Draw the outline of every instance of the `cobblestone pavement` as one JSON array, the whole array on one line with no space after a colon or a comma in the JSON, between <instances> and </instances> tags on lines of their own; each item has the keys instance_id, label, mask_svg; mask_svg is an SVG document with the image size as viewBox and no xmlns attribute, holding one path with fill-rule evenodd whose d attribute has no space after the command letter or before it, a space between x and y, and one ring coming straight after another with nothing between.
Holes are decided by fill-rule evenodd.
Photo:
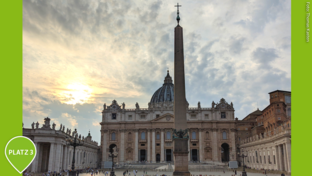
<instances>
[{"instance_id":1,"label":"cobblestone pavement","mask_svg":"<svg viewBox=\"0 0 312 176\"><path fill-rule=\"evenodd\" d=\"M198 176L202 175L203 176L223 176L231 176L235 173L231 172L224 172L226 173L220 172L207 172L201 171L203 172L191 172L192 175ZM156 174L159 176L163 174L164 174L167 176L172 176L173 172L161 172L151 171L147 171L147 175L146 173L144 176L155 176ZM280 174L269 174L265 175L261 173L247 173L247 176L280 176ZM123 176L122 173L124 172L120 171L116 171L115 174L117 176ZM84 174L79 174L79 176L91 176L91 174L89 173L82 173ZM139 172L135 175L138 176L143 176L143 171L142 173L142 171L137 171ZM94 174L93 176L104 176L104 174L102 173L98 174ZM241 176L241 171L237 171L237 175L235 176ZM131 174L130 176L134 176L133 172L131 170ZM285 176L290 176L288 175L287 175ZM128 176L130 175L126 175Z\"/></svg>"}]
</instances>

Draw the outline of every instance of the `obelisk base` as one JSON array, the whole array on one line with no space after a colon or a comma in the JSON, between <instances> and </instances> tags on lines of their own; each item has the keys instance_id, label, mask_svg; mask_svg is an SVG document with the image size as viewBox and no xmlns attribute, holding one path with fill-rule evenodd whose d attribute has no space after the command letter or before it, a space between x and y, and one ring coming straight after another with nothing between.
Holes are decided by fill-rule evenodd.
<instances>
[{"instance_id":1,"label":"obelisk base","mask_svg":"<svg viewBox=\"0 0 312 176\"><path fill-rule=\"evenodd\" d=\"M77 172L75 171L69 171L69 176L77 176ZM51 175L52 175L52 174L51 173Z\"/></svg>"},{"instance_id":2,"label":"obelisk base","mask_svg":"<svg viewBox=\"0 0 312 176\"><path fill-rule=\"evenodd\" d=\"M175 149L173 153L174 157L174 164L175 170L174 168L173 176L190 176L190 173L188 169L188 139L174 139L174 149Z\"/></svg>"}]
</instances>

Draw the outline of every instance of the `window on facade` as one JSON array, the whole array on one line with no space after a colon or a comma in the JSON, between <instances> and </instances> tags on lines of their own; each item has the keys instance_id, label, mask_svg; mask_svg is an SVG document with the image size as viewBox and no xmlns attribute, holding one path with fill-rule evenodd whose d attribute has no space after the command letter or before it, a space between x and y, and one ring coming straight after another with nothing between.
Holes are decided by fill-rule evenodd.
<instances>
[{"instance_id":1,"label":"window on facade","mask_svg":"<svg viewBox=\"0 0 312 176\"><path fill-rule=\"evenodd\" d=\"M271 164L270 157L269 155L268 158L268 163Z\"/></svg>"},{"instance_id":2,"label":"window on facade","mask_svg":"<svg viewBox=\"0 0 312 176\"><path fill-rule=\"evenodd\" d=\"M258 158L257 151L255 151L256 157L256 161L258 164Z\"/></svg>"},{"instance_id":3,"label":"window on facade","mask_svg":"<svg viewBox=\"0 0 312 176\"><path fill-rule=\"evenodd\" d=\"M291 115L291 108L288 108L287 111L287 116L290 117Z\"/></svg>"},{"instance_id":4,"label":"window on facade","mask_svg":"<svg viewBox=\"0 0 312 176\"><path fill-rule=\"evenodd\" d=\"M142 132L141 135L141 140L145 140L145 132Z\"/></svg>"},{"instance_id":5,"label":"window on facade","mask_svg":"<svg viewBox=\"0 0 312 176\"><path fill-rule=\"evenodd\" d=\"M222 137L223 139L227 139L227 135L225 131L222 133Z\"/></svg>"},{"instance_id":6,"label":"window on facade","mask_svg":"<svg viewBox=\"0 0 312 176\"><path fill-rule=\"evenodd\" d=\"M262 163L262 158L263 157L259 156L260 160L260 163Z\"/></svg>"},{"instance_id":7,"label":"window on facade","mask_svg":"<svg viewBox=\"0 0 312 176\"><path fill-rule=\"evenodd\" d=\"M166 134L166 139L170 140L171 138L171 132L167 131Z\"/></svg>"},{"instance_id":8,"label":"window on facade","mask_svg":"<svg viewBox=\"0 0 312 176\"><path fill-rule=\"evenodd\" d=\"M129 115L128 118L128 120L132 120L132 115Z\"/></svg>"},{"instance_id":9,"label":"window on facade","mask_svg":"<svg viewBox=\"0 0 312 176\"><path fill-rule=\"evenodd\" d=\"M145 146L145 144L141 144L141 146Z\"/></svg>"},{"instance_id":10,"label":"window on facade","mask_svg":"<svg viewBox=\"0 0 312 176\"><path fill-rule=\"evenodd\" d=\"M280 109L277 109L277 113L280 113Z\"/></svg>"},{"instance_id":11,"label":"window on facade","mask_svg":"<svg viewBox=\"0 0 312 176\"><path fill-rule=\"evenodd\" d=\"M111 140L114 141L116 140L116 134L113 132L111 135Z\"/></svg>"},{"instance_id":12,"label":"window on facade","mask_svg":"<svg viewBox=\"0 0 312 176\"><path fill-rule=\"evenodd\" d=\"M209 119L209 114L205 114L205 119Z\"/></svg>"},{"instance_id":13,"label":"window on facade","mask_svg":"<svg viewBox=\"0 0 312 176\"><path fill-rule=\"evenodd\" d=\"M196 139L196 132L194 130L192 133L192 139Z\"/></svg>"},{"instance_id":14,"label":"window on facade","mask_svg":"<svg viewBox=\"0 0 312 176\"><path fill-rule=\"evenodd\" d=\"M112 120L116 120L117 114L116 113L112 113Z\"/></svg>"},{"instance_id":15,"label":"window on facade","mask_svg":"<svg viewBox=\"0 0 312 176\"><path fill-rule=\"evenodd\" d=\"M156 139L159 140L160 140L160 134L158 132L156 135Z\"/></svg>"},{"instance_id":16,"label":"window on facade","mask_svg":"<svg viewBox=\"0 0 312 176\"><path fill-rule=\"evenodd\" d=\"M221 112L221 118L226 118L226 113L225 112Z\"/></svg>"},{"instance_id":17,"label":"window on facade","mask_svg":"<svg viewBox=\"0 0 312 176\"><path fill-rule=\"evenodd\" d=\"M132 136L131 133L128 133L128 141L131 141L132 140Z\"/></svg>"},{"instance_id":18,"label":"window on facade","mask_svg":"<svg viewBox=\"0 0 312 176\"><path fill-rule=\"evenodd\" d=\"M287 103L291 103L291 97L287 95L285 97L285 102Z\"/></svg>"},{"instance_id":19,"label":"window on facade","mask_svg":"<svg viewBox=\"0 0 312 176\"><path fill-rule=\"evenodd\" d=\"M193 143L192 146L196 146L196 143Z\"/></svg>"},{"instance_id":20,"label":"window on facade","mask_svg":"<svg viewBox=\"0 0 312 176\"><path fill-rule=\"evenodd\" d=\"M156 114L156 118L157 118L161 115L158 114Z\"/></svg>"},{"instance_id":21,"label":"window on facade","mask_svg":"<svg viewBox=\"0 0 312 176\"><path fill-rule=\"evenodd\" d=\"M266 164L266 159L264 155L264 164Z\"/></svg>"},{"instance_id":22,"label":"window on facade","mask_svg":"<svg viewBox=\"0 0 312 176\"><path fill-rule=\"evenodd\" d=\"M191 115L191 118L196 118L196 115Z\"/></svg>"},{"instance_id":23,"label":"window on facade","mask_svg":"<svg viewBox=\"0 0 312 176\"><path fill-rule=\"evenodd\" d=\"M158 144L157 142L156 146L160 146L159 142Z\"/></svg>"},{"instance_id":24,"label":"window on facade","mask_svg":"<svg viewBox=\"0 0 312 176\"><path fill-rule=\"evenodd\" d=\"M239 136L239 140L240 142L240 138Z\"/></svg>"},{"instance_id":25,"label":"window on facade","mask_svg":"<svg viewBox=\"0 0 312 176\"><path fill-rule=\"evenodd\" d=\"M141 119L145 119L145 115L141 115L141 117L140 115Z\"/></svg>"},{"instance_id":26,"label":"window on facade","mask_svg":"<svg viewBox=\"0 0 312 176\"><path fill-rule=\"evenodd\" d=\"M206 135L206 139L209 139L209 132L207 130Z\"/></svg>"}]
</instances>

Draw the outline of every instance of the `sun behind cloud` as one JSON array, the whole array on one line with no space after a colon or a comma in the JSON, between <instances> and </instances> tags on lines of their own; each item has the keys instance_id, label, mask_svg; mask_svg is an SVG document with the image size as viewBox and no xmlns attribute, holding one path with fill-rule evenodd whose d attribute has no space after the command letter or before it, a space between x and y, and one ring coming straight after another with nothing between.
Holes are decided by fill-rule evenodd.
<instances>
[{"instance_id":1,"label":"sun behind cloud","mask_svg":"<svg viewBox=\"0 0 312 176\"><path fill-rule=\"evenodd\" d=\"M64 102L67 104L72 104L74 105L79 103L80 104L86 103L90 98L92 95L93 90L87 85L86 85L79 83L72 83L74 84L69 84L64 91L60 92L61 96L65 97L66 101Z\"/></svg>"}]
</instances>

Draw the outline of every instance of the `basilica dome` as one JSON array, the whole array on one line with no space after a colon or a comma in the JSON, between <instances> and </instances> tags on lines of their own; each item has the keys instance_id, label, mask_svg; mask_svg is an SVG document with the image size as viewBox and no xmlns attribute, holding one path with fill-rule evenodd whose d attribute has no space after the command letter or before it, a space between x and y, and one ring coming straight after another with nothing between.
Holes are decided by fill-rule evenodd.
<instances>
[{"instance_id":1,"label":"basilica dome","mask_svg":"<svg viewBox=\"0 0 312 176\"><path fill-rule=\"evenodd\" d=\"M150 103L170 102L173 102L174 100L174 85L173 85L171 76L169 75L169 71L167 71L167 76L165 78L163 86L158 89L153 95L151 99Z\"/></svg>"}]
</instances>

